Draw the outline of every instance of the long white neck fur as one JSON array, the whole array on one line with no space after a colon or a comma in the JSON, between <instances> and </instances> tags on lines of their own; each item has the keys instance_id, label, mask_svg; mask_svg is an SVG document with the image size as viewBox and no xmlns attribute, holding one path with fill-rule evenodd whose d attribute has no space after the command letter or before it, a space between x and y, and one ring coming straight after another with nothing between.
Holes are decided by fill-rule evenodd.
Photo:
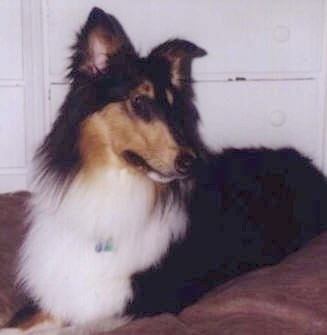
<instances>
[{"instance_id":1,"label":"long white neck fur","mask_svg":"<svg viewBox=\"0 0 327 335\"><path fill-rule=\"evenodd\" d=\"M121 314L129 300L133 298L130 280L132 275L158 263L166 253L171 243L183 237L186 231L187 219L184 209L169 199L164 211L160 206L154 207L155 191L151 180L140 178L126 170L113 169L108 171L100 178L89 181L84 179L82 174L77 176L62 199L54 197L50 191L45 188L34 196L30 218L31 224L28 234L21 252L19 278L33 298L40 302L41 307L57 318L78 325L89 325L109 317ZM108 253L96 253L94 249L97 242L102 239L111 239L114 249Z\"/></svg>"}]
</instances>

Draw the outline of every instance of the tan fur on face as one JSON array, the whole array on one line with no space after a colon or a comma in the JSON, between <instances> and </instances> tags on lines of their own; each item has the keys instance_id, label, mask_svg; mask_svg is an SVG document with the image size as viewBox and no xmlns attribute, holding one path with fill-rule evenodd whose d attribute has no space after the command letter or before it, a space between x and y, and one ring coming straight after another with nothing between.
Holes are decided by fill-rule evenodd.
<instances>
[{"instance_id":1,"label":"tan fur on face","mask_svg":"<svg viewBox=\"0 0 327 335\"><path fill-rule=\"evenodd\" d=\"M119 103L111 103L102 110L92 115L85 120L82 126L81 131L80 150L85 168L89 170L101 167L107 167L114 166L120 168L128 168L136 172L143 173L147 172L140 168L134 167L126 162L122 155L124 151L128 150L132 151L140 156L154 169L164 175L169 175L175 173L175 160L181 149L177 144L166 125L161 120L155 120L150 122L146 122L132 115L127 101Z\"/></svg>"}]
</instances>

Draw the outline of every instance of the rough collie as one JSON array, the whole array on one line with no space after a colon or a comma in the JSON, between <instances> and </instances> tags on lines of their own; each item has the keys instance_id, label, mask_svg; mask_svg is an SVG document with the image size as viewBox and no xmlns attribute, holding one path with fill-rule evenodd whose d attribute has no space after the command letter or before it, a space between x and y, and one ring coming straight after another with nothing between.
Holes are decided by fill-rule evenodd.
<instances>
[{"instance_id":1,"label":"rough collie","mask_svg":"<svg viewBox=\"0 0 327 335\"><path fill-rule=\"evenodd\" d=\"M191 64L193 59L207 54L204 50L190 42L178 39L168 41L154 48L147 57L140 57L120 24L114 17L95 7L77 37L69 74L70 90L51 130L36 154L36 175L34 195L29 204L28 232L20 252L17 280L39 309L37 313L14 328L3 330L1 334L31 333L44 329L45 334L92 332L113 329L134 318L164 312L178 312L211 288L231 278L261 266L274 264L322 231L327 223L327 188L325 178L308 160L292 149L271 150L265 149L228 149L218 154L211 153L201 140L198 131L199 115L193 103Z\"/></svg>"}]
</instances>

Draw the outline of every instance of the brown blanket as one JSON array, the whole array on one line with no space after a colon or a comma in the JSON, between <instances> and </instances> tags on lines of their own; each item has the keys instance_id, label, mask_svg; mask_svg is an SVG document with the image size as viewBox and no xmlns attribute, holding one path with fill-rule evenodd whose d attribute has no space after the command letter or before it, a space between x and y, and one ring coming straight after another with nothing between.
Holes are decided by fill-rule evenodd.
<instances>
[{"instance_id":1,"label":"brown blanket","mask_svg":"<svg viewBox=\"0 0 327 335\"><path fill-rule=\"evenodd\" d=\"M113 335L170 335L174 334L185 335L205 334L210 335L260 334L271 335L318 335L327 334L327 232L312 241L306 247L286 259L279 265L253 272L231 281L211 292L198 302L185 310L179 315L163 314L155 317L136 320L126 326L109 333ZM24 299L13 287L13 263L17 247L21 242L21 236L24 229L21 224L22 215L26 215L23 210L23 201L29 194L21 192L13 195L0 195L0 315L8 315L23 303Z\"/></svg>"},{"instance_id":2,"label":"brown blanket","mask_svg":"<svg viewBox=\"0 0 327 335\"><path fill-rule=\"evenodd\" d=\"M25 200L29 195L27 192L21 192L17 193L0 195L0 327L5 324L14 312L22 306L25 302L24 298L14 286L15 268L15 260L17 256L18 247L21 243L24 231L24 227L22 223L23 216L26 215L23 204Z\"/></svg>"}]
</instances>

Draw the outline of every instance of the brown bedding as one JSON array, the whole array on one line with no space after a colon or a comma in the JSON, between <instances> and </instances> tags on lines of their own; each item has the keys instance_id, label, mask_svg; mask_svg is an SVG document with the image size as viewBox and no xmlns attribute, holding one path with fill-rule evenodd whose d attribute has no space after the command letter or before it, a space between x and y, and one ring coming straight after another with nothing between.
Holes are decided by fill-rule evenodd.
<instances>
[{"instance_id":1,"label":"brown bedding","mask_svg":"<svg viewBox=\"0 0 327 335\"><path fill-rule=\"evenodd\" d=\"M24 226L22 224L22 218L25 214L23 202L30 195L26 192L17 192L19 193L5 194L0 195L0 326L6 323L13 312L19 308L25 301L13 284L14 282L14 262L16 258L16 254L18 247L21 243L24 230Z\"/></svg>"},{"instance_id":2,"label":"brown bedding","mask_svg":"<svg viewBox=\"0 0 327 335\"><path fill-rule=\"evenodd\" d=\"M109 333L113 335L153 335L169 335L174 334L187 335L206 334L233 335L238 334L293 335L314 335L327 334L327 266L327 232L312 241L308 246L287 258L279 265L262 269L248 274L227 283L209 293L197 303L186 309L179 315L164 314L149 318L134 321L126 326ZM15 253L20 243L24 228L21 223L22 216L26 215L23 205L23 200L29 195L25 192L0 196L0 313L0 325L4 323L9 315L26 301L13 286L14 278L14 263Z\"/></svg>"}]
</instances>

